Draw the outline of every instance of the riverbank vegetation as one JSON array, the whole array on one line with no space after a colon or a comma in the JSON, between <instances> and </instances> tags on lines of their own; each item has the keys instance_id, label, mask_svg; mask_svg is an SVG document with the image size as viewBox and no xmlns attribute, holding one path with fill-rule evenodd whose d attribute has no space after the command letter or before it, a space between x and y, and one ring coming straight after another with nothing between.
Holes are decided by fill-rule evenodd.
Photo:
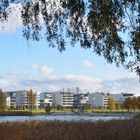
<instances>
[{"instance_id":1,"label":"riverbank vegetation","mask_svg":"<svg viewBox=\"0 0 140 140\"><path fill-rule=\"evenodd\" d=\"M126 115L129 114L133 114L135 115L139 113L140 111L138 110L132 110L128 112L128 110L124 109L123 110L119 109L112 110L106 109L95 109L91 108L83 111L81 113L80 111L76 109L66 108L60 109L49 107L50 108L40 109L31 109L33 110L28 109L18 110L19 109L11 110L13 109L2 111L0 111L0 116L25 116L38 115L57 114L73 114L88 115L92 115L97 114L101 115L101 114L103 115L104 114L108 115L113 114L115 115L119 114L124 115L122 114Z\"/></svg>"},{"instance_id":2,"label":"riverbank vegetation","mask_svg":"<svg viewBox=\"0 0 140 140\"><path fill-rule=\"evenodd\" d=\"M115 120L103 122L104 121L90 122L85 121L75 122L70 122L50 121L35 121L15 122L4 122L0 123L0 139L3 140L106 140L138 140L140 137L140 122L139 118L138 120L132 119L134 120Z\"/></svg>"},{"instance_id":3,"label":"riverbank vegetation","mask_svg":"<svg viewBox=\"0 0 140 140\"><path fill-rule=\"evenodd\" d=\"M34 114L32 112L28 111L22 111L16 110L18 111L0 111L0 116L32 116Z\"/></svg>"}]
</instances>

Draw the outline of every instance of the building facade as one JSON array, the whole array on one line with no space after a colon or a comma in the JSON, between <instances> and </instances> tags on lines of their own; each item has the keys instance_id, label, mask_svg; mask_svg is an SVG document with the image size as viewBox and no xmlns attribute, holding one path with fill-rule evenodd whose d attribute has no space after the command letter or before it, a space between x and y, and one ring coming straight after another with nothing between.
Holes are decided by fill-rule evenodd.
<instances>
[{"instance_id":1,"label":"building facade","mask_svg":"<svg viewBox=\"0 0 140 140\"><path fill-rule=\"evenodd\" d=\"M74 93L68 92L55 92L57 93L53 93L52 96L52 102L53 106L58 106L59 105L63 107L73 107L74 103Z\"/></svg>"},{"instance_id":2,"label":"building facade","mask_svg":"<svg viewBox=\"0 0 140 140\"><path fill-rule=\"evenodd\" d=\"M123 103L127 98L133 98L134 96L134 94L132 93L121 93L119 94L111 94L111 95L114 99L116 104L118 104L118 105Z\"/></svg>"},{"instance_id":3,"label":"building facade","mask_svg":"<svg viewBox=\"0 0 140 140\"><path fill-rule=\"evenodd\" d=\"M28 108L27 96L27 92L26 90L22 90L20 91L12 91L4 92L4 94L6 102L7 107L11 108L15 108L20 109ZM36 108L40 107L40 93L37 93L36 91L36 101L35 106Z\"/></svg>"},{"instance_id":4,"label":"building facade","mask_svg":"<svg viewBox=\"0 0 140 140\"><path fill-rule=\"evenodd\" d=\"M74 108L79 108L83 106L84 105L89 103L88 98L88 94L74 94Z\"/></svg>"},{"instance_id":5,"label":"building facade","mask_svg":"<svg viewBox=\"0 0 140 140\"><path fill-rule=\"evenodd\" d=\"M45 92L41 92L40 95L40 107L42 108L46 106L52 106L52 93Z\"/></svg>"},{"instance_id":6,"label":"building facade","mask_svg":"<svg viewBox=\"0 0 140 140\"><path fill-rule=\"evenodd\" d=\"M90 93L88 94L89 100L89 104L94 107L101 108L107 108L108 106L108 102L110 95L111 94L100 92L96 92L94 93Z\"/></svg>"}]
</instances>

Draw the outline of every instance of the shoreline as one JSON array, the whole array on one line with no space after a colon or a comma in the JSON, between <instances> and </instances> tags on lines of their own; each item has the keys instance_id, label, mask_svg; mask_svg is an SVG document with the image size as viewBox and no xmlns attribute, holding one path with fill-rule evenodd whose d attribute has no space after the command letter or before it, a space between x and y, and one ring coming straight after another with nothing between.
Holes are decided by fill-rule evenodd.
<instances>
[{"instance_id":1,"label":"shoreline","mask_svg":"<svg viewBox=\"0 0 140 140\"><path fill-rule=\"evenodd\" d=\"M132 118L138 114L140 113L134 112L120 112L122 113L118 112L112 112L108 113L107 111L107 113L103 112L93 113L95 112L91 113L69 113L65 112L67 113L56 113L42 114L39 115L46 115L50 116L61 115L59 116L63 115L67 115L78 116L82 116L97 117L131 117L129 118L133 117Z\"/></svg>"},{"instance_id":2,"label":"shoreline","mask_svg":"<svg viewBox=\"0 0 140 140\"><path fill-rule=\"evenodd\" d=\"M67 115L72 116L82 116L97 117L127 117L132 118L139 114L139 112L97 112L87 113L89 112L80 113L76 112L78 113L72 112L58 112L42 113L37 113L37 114L30 112L13 112L9 111L11 112L0 112L0 117L3 116L69 116Z\"/></svg>"}]
</instances>

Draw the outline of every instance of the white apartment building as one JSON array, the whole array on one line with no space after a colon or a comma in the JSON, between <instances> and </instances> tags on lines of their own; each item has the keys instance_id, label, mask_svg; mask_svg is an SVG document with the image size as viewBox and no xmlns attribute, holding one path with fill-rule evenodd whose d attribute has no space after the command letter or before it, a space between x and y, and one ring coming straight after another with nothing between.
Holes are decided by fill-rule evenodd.
<instances>
[{"instance_id":1,"label":"white apartment building","mask_svg":"<svg viewBox=\"0 0 140 140\"><path fill-rule=\"evenodd\" d=\"M40 107L51 106L52 106L52 93L45 92L41 92L40 95Z\"/></svg>"},{"instance_id":2,"label":"white apartment building","mask_svg":"<svg viewBox=\"0 0 140 140\"><path fill-rule=\"evenodd\" d=\"M108 101L109 97L113 97L115 101L116 104L122 104L125 100L126 98L130 97L134 97L134 94L130 93L112 94L105 93L101 92L90 93L84 94L78 93L78 94L66 91L67 92L62 92L58 91L60 92L36 92L36 105L35 103L36 108L41 107L45 107L46 105L53 106L57 106L59 105L65 107L76 107L74 108L81 107L85 104L89 104L94 107L105 108L107 108L108 104ZM23 90L19 91L12 91L4 92L5 99L6 101L6 105L10 108L16 108L14 107L21 109L28 108L27 99L27 92L26 90Z\"/></svg>"},{"instance_id":3,"label":"white apartment building","mask_svg":"<svg viewBox=\"0 0 140 140\"><path fill-rule=\"evenodd\" d=\"M56 92L52 94L52 102L53 106L55 106L59 105L65 107L73 107L74 103L74 93L68 92Z\"/></svg>"},{"instance_id":4,"label":"white apartment building","mask_svg":"<svg viewBox=\"0 0 140 140\"><path fill-rule=\"evenodd\" d=\"M6 105L10 108L16 108L19 104L20 102L20 104L24 103L20 100L19 102L19 96L23 94L23 93L27 91L6 91L8 92L4 92L5 99L6 101Z\"/></svg>"},{"instance_id":5,"label":"white apartment building","mask_svg":"<svg viewBox=\"0 0 140 140\"><path fill-rule=\"evenodd\" d=\"M89 104L93 106L93 107L97 107L101 108L104 107L102 108L107 108L108 104L108 100L110 96L108 93L96 92L94 93L89 93L88 96L89 100Z\"/></svg>"},{"instance_id":6,"label":"white apartment building","mask_svg":"<svg viewBox=\"0 0 140 140\"><path fill-rule=\"evenodd\" d=\"M26 90L24 91L17 91L15 92L16 96L16 107L19 108L23 108L23 109L28 107L27 102L27 91Z\"/></svg>"},{"instance_id":7,"label":"white apartment building","mask_svg":"<svg viewBox=\"0 0 140 140\"><path fill-rule=\"evenodd\" d=\"M36 108L40 108L40 94L41 92L34 91L36 92L36 103L35 104Z\"/></svg>"},{"instance_id":8,"label":"white apartment building","mask_svg":"<svg viewBox=\"0 0 140 140\"><path fill-rule=\"evenodd\" d=\"M22 90L20 91L12 91L4 92L5 99L6 101L6 105L10 108L18 108L23 109L28 107L27 102L27 91L26 90ZM40 105L40 95L41 94L37 93L36 102L35 106L38 108Z\"/></svg>"},{"instance_id":9,"label":"white apartment building","mask_svg":"<svg viewBox=\"0 0 140 140\"><path fill-rule=\"evenodd\" d=\"M114 99L116 104L122 104L126 99L127 98L133 98L134 96L134 94L130 93L121 93L119 94L110 94Z\"/></svg>"},{"instance_id":10,"label":"white apartment building","mask_svg":"<svg viewBox=\"0 0 140 140\"><path fill-rule=\"evenodd\" d=\"M88 104L88 94L74 94L74 106L75 108L80 107L81 107L85 104Z\"/></svg>"}]
</instances>

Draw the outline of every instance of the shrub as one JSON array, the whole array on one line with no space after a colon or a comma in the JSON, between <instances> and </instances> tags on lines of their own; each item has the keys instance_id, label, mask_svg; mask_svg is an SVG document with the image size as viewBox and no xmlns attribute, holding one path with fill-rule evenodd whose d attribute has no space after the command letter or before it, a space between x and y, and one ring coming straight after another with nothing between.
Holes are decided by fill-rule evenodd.
<instances>
[{"instance_id":1,"label":"shrub","mask_svg":"<svg viewBox=\"0 0 140 140\"><path fill-rule=\"evenodd\" d=\"M46 113L50 113L51 109L51 107L49 106L45 106L45 111Z\"/></svg>"}]
</instances>

